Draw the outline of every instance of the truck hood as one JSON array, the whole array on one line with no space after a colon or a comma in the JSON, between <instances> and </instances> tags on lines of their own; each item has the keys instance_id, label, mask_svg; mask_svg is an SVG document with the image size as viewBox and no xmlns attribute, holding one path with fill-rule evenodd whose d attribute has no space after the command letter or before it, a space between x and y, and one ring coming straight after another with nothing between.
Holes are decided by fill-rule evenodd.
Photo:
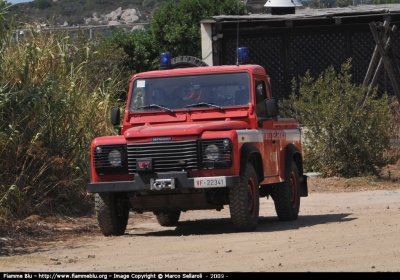
<instances>
[{"instance_id":1,"label":"truck hood","mask_svg":"<svg viewBox=\"0 0 400 280\"><path fill-rule=\"evenodd\" d=\"M177 136L192 135L200 135L206 131L218 131L244 129L248 128L248 124L243 121L213 121L215 122L195 123L179 123L169 124L149 125L145 125L128 129L124 134L125 138L130 139L134 138L155 137Z\"/></svg>"}]
</instances>

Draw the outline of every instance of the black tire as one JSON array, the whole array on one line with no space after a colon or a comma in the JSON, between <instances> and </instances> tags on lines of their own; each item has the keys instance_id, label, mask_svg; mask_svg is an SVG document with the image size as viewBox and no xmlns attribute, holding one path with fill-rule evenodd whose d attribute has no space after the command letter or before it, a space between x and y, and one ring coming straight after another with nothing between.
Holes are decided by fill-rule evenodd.
<instances>
[{"instance_id":1,"label":"black tire","mask_svg":"<svg viewBox=\"0 0 400 280\"><path fill-rule=\"evenodd\" d=\"M276 212L280 221L288 221L297 220L300 206L299 181L299 175L297 166L294 161L291 164L291 169L286 171L285 178L285 183L280 184L273 188L273 196Z\"/></svg>"},{"instance_id":2,"label":"black tire","mask_svg":"<svg viewBox=\"0 0 400 280\"><path fill-rule=\"evenodd\" d=\"M163 226L167 227L176 226L178 223L180 217L181 211L167 211L169 212L157 213L156 216L157 220L160 225Z\"/></svg>"},{"instance_id":3,"label":"black tire","mask_svg":"<svg viewBox=\"0 0 400 280\"><path fill-rule=\"evenodd\" d=\"M171 59L171 68L178 68L197 67L201 67L208 66L205 62L198 58L190 56L179 56Z\"/></svg>"},{"instance_id":4,"label":"black tire","mask_svg":"<svg viewBox=\"0 0 400 280\"><path fill-rule=\"evenodd\" d=\"M95 198L95 209L98 222L100 229L104 236L117 235L123 235L125 232L129 216L129 212L130 206L125 202L118 202L117 195L116 193L96 193Z\"/></svg>"},{"instance_id":5,"label":"black tire","mask_svg":"<svg viewBox=\"0 0 400 280\"><path fill-rule=\"evenodd\" d=\"M240 175L240 186L231 187L229 193L229 204L231 220L232 220L235 231L252 231L256 229L258 221L259 215L259 186L257 176L253 166L248 162L244 173Z\"/></svg>"}]
</instances>

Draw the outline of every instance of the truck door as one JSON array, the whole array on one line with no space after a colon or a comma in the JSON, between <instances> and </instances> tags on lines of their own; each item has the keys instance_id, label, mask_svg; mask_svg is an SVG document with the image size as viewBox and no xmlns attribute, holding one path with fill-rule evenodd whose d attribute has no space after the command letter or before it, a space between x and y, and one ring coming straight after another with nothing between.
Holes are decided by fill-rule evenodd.
<instances>
[{"instance_id":1,"label":"truck door","mask_svg":"<svg viewBox=\"0 0 400 280\"><path fill-rule=\"evenodd\" d=\"M255 80L255 87L254 91L256 96L256 111L259 129L263 136L263 146L264 150L263 155L264 177L277 176L278 174L278 153L277 155L279 139L279 133L273 129L273 125L274 119L266 119L266 110L265 101L264 101L267 97L266 93L267 89L266 84L264 80Z\"/></svg>"}]
</instances>

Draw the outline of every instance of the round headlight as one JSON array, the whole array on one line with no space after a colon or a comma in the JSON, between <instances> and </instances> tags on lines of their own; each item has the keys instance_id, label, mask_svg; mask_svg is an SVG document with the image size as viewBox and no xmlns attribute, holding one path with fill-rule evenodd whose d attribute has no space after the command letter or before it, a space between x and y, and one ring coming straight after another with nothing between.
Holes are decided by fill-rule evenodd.
<instances>
[{"instance_id":1,"label":"round headlight","mask_svg":"<svg viewBox=\"0 0 400 280\"><path fill-rule=\"evenodd\" d=\"M209 145L205 150L205 155L207 159L216 161L220 156L220 153L218 147L215 145Z\"/></svg>"},{"instance_id":2,"label":"round headlight","mask_svg":"<svg viewBox=\"0 0 400 280\"><path fill-rule=\"evenodd\" d=\"M121 156L121 152L117 150L113 150L109 153L108 157L109 163L113 166L120 166L122 165Z\"/></svg>"}]
</instances>

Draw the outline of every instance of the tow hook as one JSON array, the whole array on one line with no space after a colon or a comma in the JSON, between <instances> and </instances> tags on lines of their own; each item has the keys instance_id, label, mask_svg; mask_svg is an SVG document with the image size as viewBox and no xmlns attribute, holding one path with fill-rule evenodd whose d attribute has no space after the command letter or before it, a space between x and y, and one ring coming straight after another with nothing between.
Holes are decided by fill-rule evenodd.
<instances>
[{"instance_id":1,"label":"tow hook","mask_svg":"<svg viewBox=\"0 0 400 280\"><path fill-rule=\"evenodd\" d=\"M151 190L155 190L170 189L175 189L175 178L165 179L157 179L151 178L150 181L150 186Z\"/></svg>"}]
</instances>

